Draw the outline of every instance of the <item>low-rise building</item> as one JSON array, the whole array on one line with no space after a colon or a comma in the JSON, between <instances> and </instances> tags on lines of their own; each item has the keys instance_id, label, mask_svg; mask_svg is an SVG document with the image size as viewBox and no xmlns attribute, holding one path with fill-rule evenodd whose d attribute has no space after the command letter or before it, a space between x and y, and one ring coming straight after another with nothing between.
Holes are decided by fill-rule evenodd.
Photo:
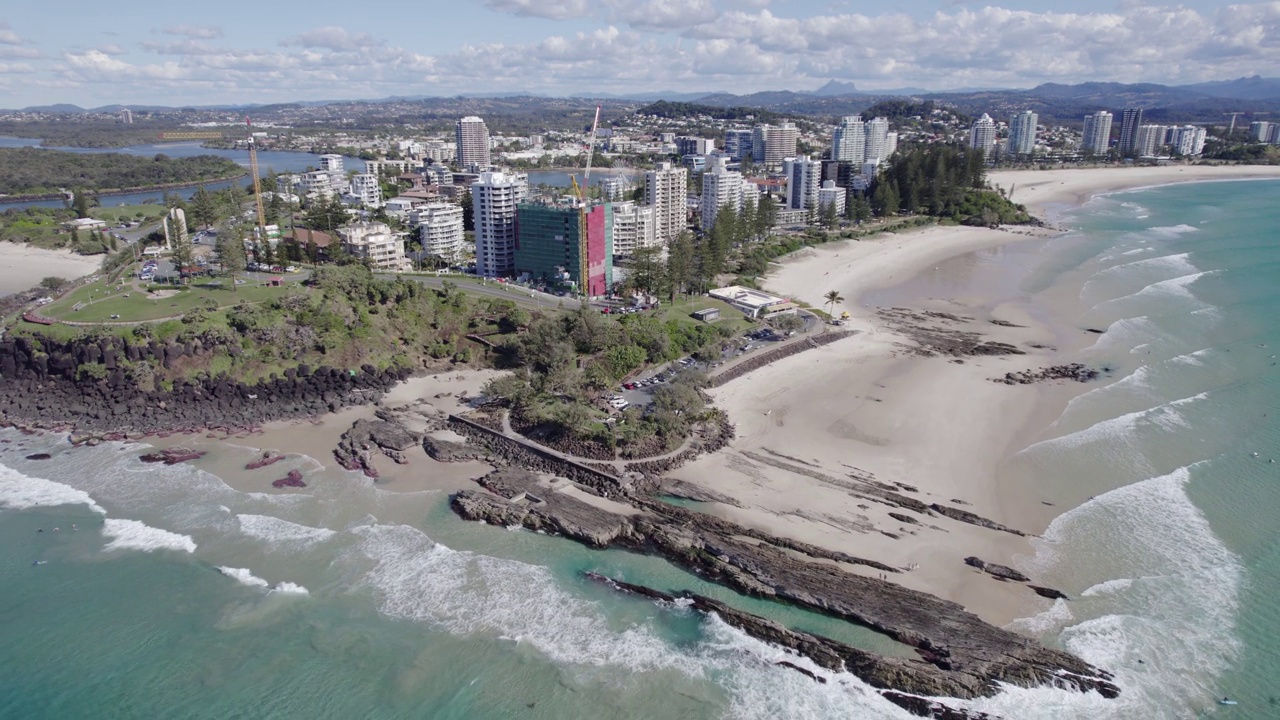
<instances>
[{"instance_id":1,"label":"low-rise building","mask_svg":"<svg viewBox=\"0 0 1280 720\"><path fill-rule=\"evenodd\" d=\"M772 295L761 291L739 286L730 286L722 288L712 289L708 293L711 297L724 301L744 313L749 318L767 318L785 314L793 314L798 311L798 307L788 299Z\"/></svg>"},{"instance_id":2,"label":"low-rise building","mask_svg":"<svg viewBox=\"0 0 1280 720\"><path fill-rule=\"evenodd\" d=\"M343 250L353 257L367 261L372 268L380 271L399 272L409 269L408 262L405 256L403 238L398 234L392 233L388 225L380 222L357 222L338 229L338 234L341 240Z\"/></svg>"}]
</instances>

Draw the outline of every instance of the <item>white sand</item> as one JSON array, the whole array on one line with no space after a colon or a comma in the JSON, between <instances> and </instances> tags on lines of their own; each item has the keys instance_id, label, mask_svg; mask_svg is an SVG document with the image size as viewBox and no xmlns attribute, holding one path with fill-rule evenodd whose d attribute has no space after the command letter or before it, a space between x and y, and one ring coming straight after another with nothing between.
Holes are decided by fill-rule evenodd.
<instances>
[{"instance_id":1,"label":"white sand","mask_svg":"<svg viewBox=\"0 0 1280 720\"><path fill-rule=\"evenodd\" d=\"M915 514L857 497L836 484L859 470L872 473L879 482L904 483L920 491L902 493L925 502L952 505L1029 533L1040 532L1060 508L1049 508L1013 488L998 485L997 465L1058 415L1067 400L1084 386L1011 387L989 381L1007 372L1057 364L1056 351L1031 349L1026 356L965 358L961 365L944 358L916 358L904 352L906 341L857 300L864 293L902 283L952 257L1022 239L1057 234L1049 230L936 227L864 240L835 243L798 252L770 271L765 287L823 308L825 292L835 289L847 299L835 311L848 310L860 335L768 365L713 392L716 401L737 426L738 437L726 450L683 467L676 476L738 499L743 508L713 504L713 511L751 526L899 567L918 564L920 568L888 579L962 603L991 622L1001 624L1034 611L1045 602L1021 585L999 582L962 564L969 555L1004 564L1031 549L1023 538L939 517L920 517L921 525L907 525L888 513ZM1177 182L1280 176L1280 168L1241 166L1087 169L995 172L991 180L1006 189L1016 183L1014 201L1025 203L1039 216L1084 202L1098 193ZM911 306L975 317L969 328L995 340L1017 344L1052 343L1053 334L1018 309L1001 305L992 315L1026 327L995 327L972 306L988 306L983 298L923 298ZM879 574L854 565L850 571Z\"/></svg>"},{"instance_id":2,"label":"white sand","mask_svg":"<svg viewBox=\"0 0 1280 720\"><path fill-rule=\"evenodd\" d=\"M10 242L0 242L0 296L23 291L37 285L43 277L55 276L70 280L94 273L100 269L103 256L80 256L65 250L48 250Z\"/></svg>"},{"instance_id":3,"label":"white sand","mask_svg":"<svg viewBox=\"0 0 1280 720\"><path fill-rule=\"evenodd\" d=\"M1179 165L1154 167L1066 168L1041 171L1035 170L1013 170L993 172L989 177L990 183L1007 191L1012 188L1014 202L1026 205L1033 215L1044 218L1053 214L1054 206L1067 207L1080 205L1096 194L1174 183L1259 178L1280 178L1280 166L1226 165L1203 166Z\"/></svg>"}]
</instances>

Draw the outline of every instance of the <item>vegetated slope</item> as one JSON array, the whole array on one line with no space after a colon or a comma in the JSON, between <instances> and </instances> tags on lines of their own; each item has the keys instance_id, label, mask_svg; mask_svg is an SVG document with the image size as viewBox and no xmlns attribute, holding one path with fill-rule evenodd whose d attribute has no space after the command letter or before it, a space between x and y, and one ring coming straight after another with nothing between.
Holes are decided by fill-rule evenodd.
<instances>
[{"instance_id":1,"label":"vegetated slope","mask_svg":"<svg viewBox=\"0 0 1280 720\"><path fill-rule=\"evenodd\" d=\"M83 154L36 148L0 148L0 194L39 194L55 192L62 188L84 188L92 190L114 189L198 182L233 176L243 173L243 168L229 159L208 155L185 158L171 158L166 155L138 156L119 153Z\"/></svg>"}]
</instances>

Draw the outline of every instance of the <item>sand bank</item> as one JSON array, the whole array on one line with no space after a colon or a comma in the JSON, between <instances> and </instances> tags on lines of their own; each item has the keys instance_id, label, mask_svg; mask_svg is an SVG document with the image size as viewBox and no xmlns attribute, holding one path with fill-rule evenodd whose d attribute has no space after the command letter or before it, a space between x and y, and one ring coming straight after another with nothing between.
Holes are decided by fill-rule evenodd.
<instances>
[{"instance_id":1,"label":"sand bank","mask_svg":"<svg viewBox=\"0 0 1280 720\"><path fill-rule=\"evenodd\" d=\"M70 280L97 272L101 266L102 256L80 256L65 250L48 250L10 242L0 242L0 297L34 287L44 277L55 276Z\"/></svg>"},{"instance_id":2,"label":"sand bank","mask_svg":"<svg viewBox=\"0 0 1280 720\"><path fill-rule=\"evenodd\" d=\"M1052 220L1056 211L1080 205L1096 194L1174 183L1266 178L1280 178L1280 166L1242 165L1170 165L1153 167L1066 168L1047 170L1007 170L990 173L989 182L1006 191L1013 189L1013 201L1026 205L1034 216Z\"/></svg>"}]
</instances>

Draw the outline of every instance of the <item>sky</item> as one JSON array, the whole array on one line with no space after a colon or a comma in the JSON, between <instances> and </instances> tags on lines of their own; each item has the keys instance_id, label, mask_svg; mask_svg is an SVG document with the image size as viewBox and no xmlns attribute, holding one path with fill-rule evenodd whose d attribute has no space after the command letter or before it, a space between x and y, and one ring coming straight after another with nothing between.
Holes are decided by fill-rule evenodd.
<instances>
[{"instance_id":1,"label":"sky","mask_svg":"<svg viewBox=\"0 0 1280 720\"><path fill-rule=\"evenodd\" d=\"M364 0L161 2L155 0L15 2L0 11L0 106L12 108L57 103L94 107L110 104L194 105L355 99L471 93L620 94L653 91L749 93L764 90L814 90L832 78L868 90L911 87L939 90L966 88L1024 88L1047 82L1101 81L1183 83L1280 74L1280 1L1233 4L1194 0L1171 6L1138 0L1028 0L991 5L965 0L538 0Z\"/></svg>"}]
</instances>

